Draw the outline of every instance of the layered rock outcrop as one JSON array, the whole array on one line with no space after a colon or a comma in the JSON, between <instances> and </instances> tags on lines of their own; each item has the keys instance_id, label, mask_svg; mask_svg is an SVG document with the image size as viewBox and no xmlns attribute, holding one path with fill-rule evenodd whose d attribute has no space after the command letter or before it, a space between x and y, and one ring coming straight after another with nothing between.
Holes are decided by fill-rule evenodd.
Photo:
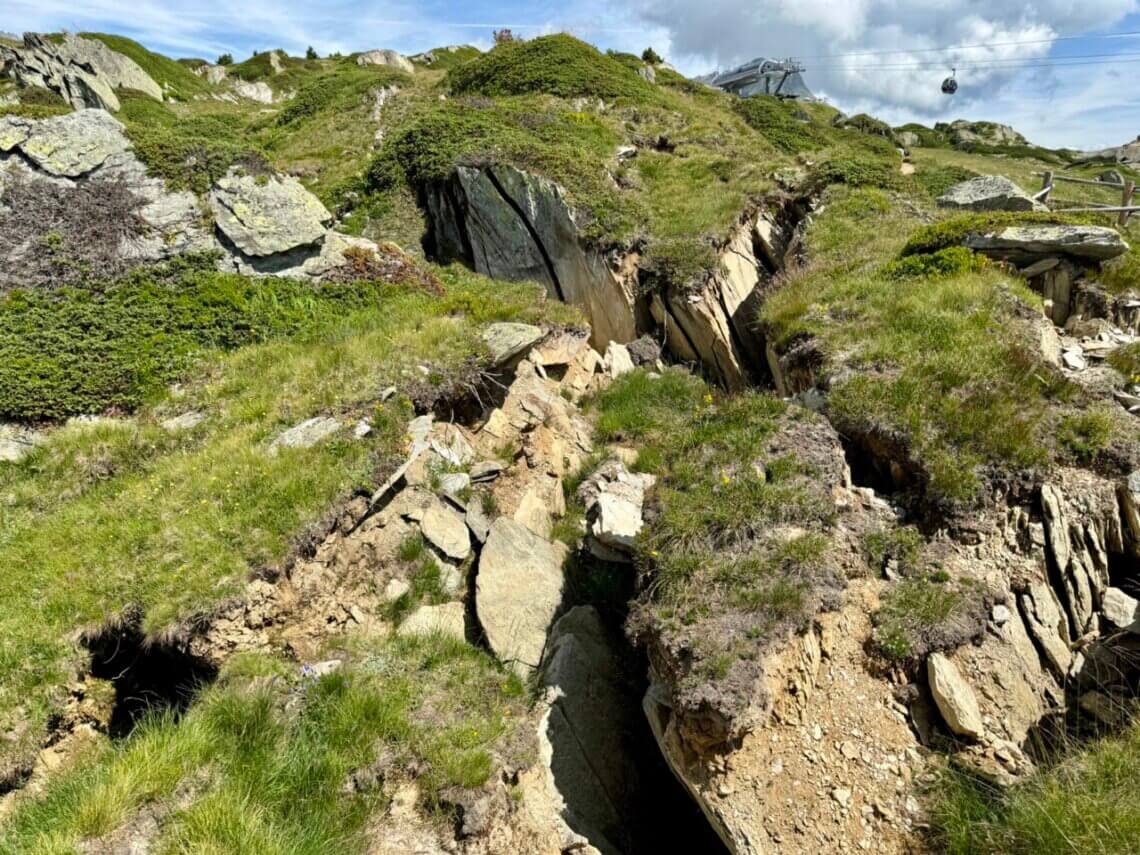
<instances>
[{"instance_id":1,"label":"layered rock outcrop","mask_svg":"<svg viewBox=\"0 0 1140 855\"><path fill-rule=\"evenodd\" d=\"M482 168L460 167L449 181L424 189L431 227L431 242L439 258L462 260L484 275L507 280L533 280L546 285L551 296L582 307L591 323L594 344L601 349L609 341L629 342L638 336L634 287L614 272L600 253L582 245L575 211L568 203L561 188L547 179L506 166L490 166Z\"/></svg>"},{"instance_id":2,"label":"layered rock outcrop","mask_svg":"<svg viewBox=\"0 0 1140 855\"><path fill-rule=\"evenodd\" d=\"M24 85L46 88L59 94L76 109L91 107L117 111L120 105L116 90L129 89L141 92L157 100L163 100L163 89L133 60L109 48L102 41L66 34L57 42L33 33L26 33L22 47L0 46L0 67L5 75Z\"/></svg>"},{"instance_id":3,"label":"layered rock outcrop","mask_svg":"<svg viewBox=\"0 0 1140 855\"><path fill-rule=\"evenodd\" d=\"M551 296L582 307L591 324L593 345L602 351L609 342L629 343L645 332L660 337L678 360L701 364L727 388L739 390L765 376L765 345L756 320L763 285L783 266L789 253L790 229L774 212L751 212L736 225L719 251L716 271L699 283L665 283L651 296L639 284L638 253L615 250L607 255L588 245L580 235L579 214L569 205L562 188L548 179L504 165L477 167L460 167L449 180L420 189L429 217L428 249L442 260L461 260L487 276L509 280L530 279L545 284Z\"/></svg>"}]
</instances>

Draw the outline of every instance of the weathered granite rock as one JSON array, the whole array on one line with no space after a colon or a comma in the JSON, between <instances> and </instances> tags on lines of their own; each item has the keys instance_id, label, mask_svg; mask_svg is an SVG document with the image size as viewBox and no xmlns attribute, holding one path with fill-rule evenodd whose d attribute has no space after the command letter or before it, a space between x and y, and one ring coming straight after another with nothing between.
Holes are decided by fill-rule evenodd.
<instances>
[{"instance_id":1,"label":"weathered granite rock","mask_svg":"<svg viewBox=\"0 0 1140 855\"><path fill-rule=\"evenodd\" d=\"M956 184L937 200L938 207L953 209L981 211L1043 211L1048 210L1046 206L1032 198L1007 177L996 176L982 176Z\"/></svg>"},{"instance_id":2,"label":"weathered granite rock","mask_svg":"<svg viewBox=\"0 0 1140 855\"><path fill-rule=\"evenodd\" d=\"M30 132L31 121L22 117L12 116L2 116L0 120L0 152L8 152L26 140Z\"/></svg>"},{"instance_id":3,"label":"weathered granite rock","mask_svg":"<svg viewBox=\"0 0 1140 855\"><path fill-rule=\"evenodd\" d=\"M458 601L434 606L421 606L401 623L396 631L399 636L424 636L437 634L460 641L465 640L465 617L463 604Z\"/></svg>"},{"instance_id":4,"label":"weathered granite rock","mask_svg":"<svg viewBox=\"0 0 1140 855\"><path fill-rule=\"evenodd\" d=\"M206 64L197 67L193 70L195 74L206 78L207 82L213 85L218 85L227 79L228 73L227 67L222 65L215 65Z\"/></svg>"},{"instance_id":5,"label":"weathered granite rock","mask_svg":"<svg viewBox=\"0 0 1140 855\"><path fill-rule=\"evenodd\" d=\"M342 427L341 423L336 419L328 417L313 417L283 432L270 445L269 450L271 454L275 454L281 448L309 448L314 446L337 433Z\"/></svg>"},{"instance_id":6,"label":"weathered granite rock","mask_svg":"<svg viewBox=\"0 0 1140 855\"><path fill-rule=\"evenodd\" d=\"M379 49L368 51L357 56L356 61L359 66L375 65L390 67L408 73L413 73L415 68L411 61L394 50Z\"/></svg>"},{"instance_id":7,"label":"weathered granite rock","mask_svg":"<svg viewBox=\"0 0 1140 855\"><path fill-rule=\"evenodd\" d=\"M440 502L436 502L427 509L420 524L424 537L447 557L459 561L465 560L471 553L470 537L464 517L454 510Z\"/></svg>"},{"instance_id":8,"label":"weathered granite rock","mask_svg":"<svg viewBox=\"0 0 1140 855\"><path fill-rule=\"evenodd\" d=\"M1018 145L1027 143L1026 138L1009 125L980 121L956 120L948 125L940 124L935 126L935 129L948 133L952 143L959 146L974 143L981 143L987 145Z\"/></svg>"},{"instance_id":9,"label":"weathered granite rock","mask_svg":"<svg viewBox=\"0 0 1140 855\"><path fill-rule=\"evenodd\" d=\"M42 443L45 438L43 433L17 424L0 424L0 462L18 462L34 450L36 446Z\"/></svg>"},{"instance_id":10,"label":"weathered granite rock","mask_svg":"<svg viewBox=\"0 0 1140 855\"><path fill-rule=\"evenodd\" d=\"M940 653L932 653L927 660L927 673L929 685L936 704L951 732L979 740L984 734L985 730L974 693L970 686L965 682L957 668L947 657Z\"/></svg>"},{"instance_id":11,"label":"weathered granite rock","mask_svg":"<svg viewBox=\"0 0 1140 855\"><path fill-rule=\"evenodd\" d=\"M76 109L92 107L118 111L120 105L115 89L132 89L159 100L163 98L162 88L133 60L109 48L99 40L65 34L61 42L50 41L36 34L24 35L24 44L20 47L0 46L0 67L6 67L7 74L23 85L46 88L58 93Z\"/></svg>"},{"instance_id":12,"label":"weathered granite rock","mask_svg":"<svg viewBox=\"0 0 1140 855\"><path fill-rule=\"evenodd\" d=\"M325 225L333 218L323 204L294 178L281 176L259 177L231 174L217 181L210 193L209 202L221 231L238 249L249 256L264 257L315 244L325 236Z\"/></svg>"},{"instance_id":13,"label":"weathered granite rock","mask_svg":"<svg viewBox=\"0 0 1140 855\"><path fill-rule=\"evenodd\" d=\"M1009 227L990 234L973 234L966 237L965 246L997 259L1012 261L1019 264L1031 262L1043 257L1062 255L1086 261L1105 261L1123 254L1129 250L1129 246L1115 229L1103 226L1081 225L1041 225Z\"/></svg>"},{"instance_id":14,"label":"weathered granite rock","mask_svg":"<svg viewBox=\"0 0 1140 855\"><path fill-rule=\"evenodd\" d=\"M561 602L563 589L563 564L567 551L563 544L546 541L521 524L501 516L493 523L480 557L476 585L476 610L492 651L502 660L512 664L523 674L539 666L551 622Z\"/></svg>"},{"instance_id":15,"label":"weathered granite rock","mask_svg":"<svg viewBox=\"0 0 1140 855\"><path fill-rule=\"evenodd\" d=\"M590 538L613 552L617 560L629 560L638 534L643 526L642 512L646 493L656 480L652 474L636 474L629 472L624 463L617 460L610 460L598 467L578 488L577 494L586 509L587 527Z\"/></svg>"},{"instance_id":16,"label":"weathered granite rock","mask_svg":"<svg viewBox=\"0 0 1140 855\"><path fill-rule=\"evenodd\" d=\"M1056 673L1062 677L1066 676L1072 661L1072 653L1069 646L1068 623L1052 590L1047 584L1038 582L1030 586L1027 592L1019 597L1027 631L1036 641L1045 654L1045 658Z\"/></svg>"},{"instance_id":17,"label":"weathered granite rock","mask_svg":"<svg viewBox=\"0 0 1140 855\"><path fill-rule=\"evenodd\" d=\"M277 98L272 88L265 81L247 81L238 79L232 82L232 88L234 93L243 98L267 105L275 103Z\"/></svg>"},{"instance_id":18,"label":"weathered granite rock","mask_svg":"<svg viewBox=\"0 0 1140 855\"><path fill-rule=\"evenodd\" d=\"M514 322L497 322L488 325L481 333L481 337L490 354L492 365L502 366L525 354L544 337L544 333L540 328L532 325Z\"/></svg>"},{"instance_id":19,"label":"weathered granite rock","mask_svg":"<svg viewBox=\"0 0 1140 855\"><path fill-rule=\"evenodd\" d=\"M566 805L564 816L572 829L586 837L597 850L604 853L622 853L627 830L625 801L637 790L636 772L628 762L622 762L628 750L625 743L626 735L637 723L629 720L636 707L625 697L620 659L595 608L577 605L559 619L551 631L542 682L555 696L544 719L545 737L552 747L549 764L555 785Z\"/></svg>"},{"instance_id":20,"label":"weathered granite rock","mask_svg":"<svg viewBox=\"0 0 1140 855\"><path fill-rule=\"evenodd\" d=\"M616 341L611 341L607 346L605 356L605 367L612 378L616 379L622 375L633 371L635 367L630 353L626 346Z\"/></svg>"},{"instance_id":21,"label":"weathered granite rock","mask_svg":"<svg viewBox=\"0 0 1140 855\"><path fill-rule=\"evenodd\" d=\"M72 178L81 176L104 164L112 155L125 152L130 146L123 132L123 125L102 109L80 109L73 113L30 123L26 138L18 144L20 151L38 167L51 175Z\"/></svg>"},{"instance_id":22,"label":"weathered granite rock","mask_svg":"<svg viewBox=\"0 0 1140 855\"><path fill-rule=\"evenodd\" d=\"M1140 633L1140 601L1116 587L1109 587L1104 594L1102 605L1102 613L1105 618L1117 627L1123 630L1135 633Z\"/></svg>"},{"instance_id":23,"label":"weathered granite rock","mask_svg":"<svg viewBox=\"0 0 1140 855\"><path fill-rule=\"evenodd\" d=\"M921 139L919 135L912 131L901 131L895 133L895 138L900 145L907 149L913 149L921 146Z\"/></svg>"}]
</instances>

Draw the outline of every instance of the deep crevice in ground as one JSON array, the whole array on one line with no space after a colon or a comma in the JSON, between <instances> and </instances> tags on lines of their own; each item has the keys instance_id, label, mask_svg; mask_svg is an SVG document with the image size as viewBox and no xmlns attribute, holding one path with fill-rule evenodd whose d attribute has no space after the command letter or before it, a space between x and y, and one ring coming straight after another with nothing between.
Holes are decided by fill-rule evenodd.
<instances>
[{"instance_id":1,"label":"deep crevice in ground","mask_svg":"<svg viewBox=\"0 0 1140 855\"><path fill-rule=\"evenodd\" d=\"M112 738L121 738L129 735L139 721L151 713L171 712L177 715L187 710L201 689L215 680L218 673L216 665L194 656L178 643L148 640L135 622L121 626L105 628L83 640L91 656L90 676L112 682L115 690L115 699L107 731Z\"/></svg>"},{"instance_id":2,"label":"deep crevice in ground","mask_svg":"<svg viewBox=\"0 0 1140 855\"><path fill-rule=\"evenodd\" d=\"M596 609L607 632L611 648L621 664L623 706L628 712L621 722L599 721L599 727L621 727L623 757L597 758L600 763L623 763L630 770L629 779L637 782L636 791L608 795L619 803L623 818L621 838L610 841L626 855L656 855L663 852L707 853L711 855L728 851L701 810L669 766L656 741L641 704L649 683L649 664L644 651L632 645L623 630L634 593L635 574L629 564L616 564L596 559L583 549L569 559L566 570L566 591L562 610L585 604ZM557 784L560 777L559 746L555 743L552 770ZM578 812L572 802L574 787L559 787L572 813Z\"/></svg>"}]
</instances>

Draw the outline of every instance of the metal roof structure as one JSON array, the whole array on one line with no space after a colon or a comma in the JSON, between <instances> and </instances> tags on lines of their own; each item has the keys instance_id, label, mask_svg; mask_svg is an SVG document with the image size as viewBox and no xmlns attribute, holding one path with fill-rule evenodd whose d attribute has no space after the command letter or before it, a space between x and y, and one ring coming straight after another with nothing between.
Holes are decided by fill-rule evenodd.
<instances>
[{"instance_id":1,"label":"metal roof structure","mask_svg":"<svg viewBox=\"0 0 1140 855\"><path fill-rule=\"evenodd\" d=\"M767 95L804 100L815 100L814 96L802 78L805 66L791 59L775 60L759 57L734 69L716 74L709 82L714 87L745 97L756 95Z\"/></svg>"}]
</instances>

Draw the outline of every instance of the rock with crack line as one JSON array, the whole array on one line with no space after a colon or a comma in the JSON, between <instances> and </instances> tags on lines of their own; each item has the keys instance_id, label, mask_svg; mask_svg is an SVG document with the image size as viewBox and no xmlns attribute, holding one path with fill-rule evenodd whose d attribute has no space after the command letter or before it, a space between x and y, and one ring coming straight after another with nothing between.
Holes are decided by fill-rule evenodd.
<instances>
[{"instance_id":1,"label":"rock with crack line","mask_svg":"<svg viewBox=\"0 0 1140 855\"><path fill-rule=\"evenodd\" d=\"M476 585L476 611L491 648L500 660L513 664L520 673L526 674L540 665L548 630L561 602L563 593L563 563L567 553L564 545L547 541L514 520L502 517L493 523L480 557Z\"/></svg>"},{"instance_id":2,"label":"rock with crack line","mask_svg":"<svg viewBox=\"0 0 1140 855\"><path fill-rule=\"evenodd\" d=\"M264 257L318 243L325 237L325 226L333 218L323 204L294 178L281 176L259 177L231 173L217 181L210 193L209 202L220 230L238 249L249 256Z\"/></svg>"}]
</instances>

